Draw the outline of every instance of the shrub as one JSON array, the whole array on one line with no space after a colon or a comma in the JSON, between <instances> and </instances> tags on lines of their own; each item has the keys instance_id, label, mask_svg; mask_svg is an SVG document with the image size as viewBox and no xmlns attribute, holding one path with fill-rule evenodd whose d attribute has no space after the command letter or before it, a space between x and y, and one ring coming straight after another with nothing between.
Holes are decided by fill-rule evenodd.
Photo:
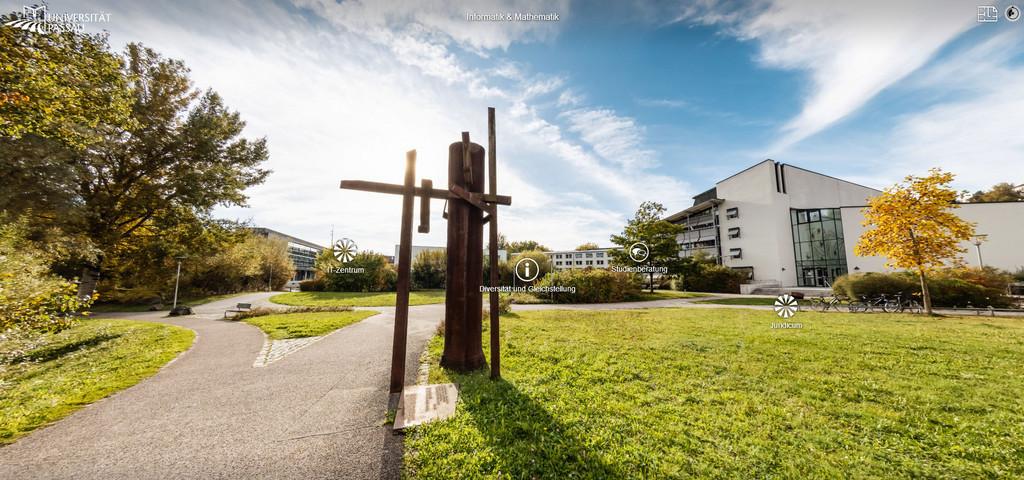
<instances>
[{"instance_id":1,"label":"shrub","mask_svg":"<svg viewBox=\"0 0 1024 480\"><path fill-rule=\"evenodd\" d=\"M512 269L513 267L508 261L498 261L498 285L511 285L513 282L513 273ZM488 285L490 280L490 264L485 255L485 259L483 267L483 281L485 285Z\"/></svg>"},{"instance_id":2,"label":"shrub","mask_svg":"<svg viewBox=\"0 0 1024 480\"><path fill-rule=\"evenodd\" d=\"M510 313L511 309L512 299L510 295L506 294L499 294L498 311L499 315ZM482 313L483 313L484 321L489 317L489 307L490 305L489 300L485 295L484 302L484 307Z\"/></svg>"},{"instance_id":3,"label":"shrub","mask_svg":"<svg viewBox=\"0 0 1024 480\"><path fill-rule=\"evenodd\" d=\"M916 279L904 273L878 273L872 272L840 276L833 284L833 291L838 294L842 294L855 299L862 296L873 297L883 294L890 295L901 294L906 298L915 293L920 293L920 286Z\"/></svg>"},{"instance_id":4,"label":"shrub","mask_svg":"<svg viewBox=\"0 0 1024 480\"><path fill-rule=\"evenodd\" d=\"M741 284L746 280L746 274L728 267L711 263L696 263L696 273L683 274L681 282L676 282L677 287L681 284L684 290L702 292L727 293L739 293Z\"/></svg>"},{"instance_id":5,"label":"shrub","mask_svg":"<svg viewBox=\"0 0 1024 480\"><path fill-rule=\"evenodd\" d=\"M240 320L277 314L307 313L328 312L343 312L355 310L350 306L298 306L294 307L280 308L259 307L238 313L227 318L231 320Z\"/></svg>"},{"instance_id":6,"label":"shrub","mask_svg":"<svg viewBox=\"0 0 1024 480\"><path fill-rule=\"evenodd\" d=\"M300 291L305 292L320 292L325 291L326 287L326 283L324 277L318 277L313 279L302 281L299 283L299 287Z\"/></svg>"},{"instance_id":7,"label":"shrub","mask_svg":"<svg viewBox=\"0 0 1024 480\"><path fill-rule=\"evenodd\" d=\"M368 292L393 291L397 280L397 272L384 256L373 252L361 252L341 267L328 270L325 276L326 290L333 291ZM344 269L361 268L362 273L347 273Z\"/></svg>"},{"instance_id":8,"label":"shrub","mask_svg":"<svg viewBox=\"0 0 1024 480\"><path fill-rule=\"evenodd\" d=\"M1011 299L1005 295L1007 286L1010 282L1010 276L995 269L985 268L954 268L933 272L929 277L929 287L933 304L940 307L986 307L990 306L998 308L1012 306ZM882 294L891 295L900 294L905 298L915 297L920 299L920 284L916 273L905 271L890 273L870 273L845 275L837 279L832 286L834 292L856 298L860 296L874 297Z\"/></svg>"},{"instance_id":9,"label":"shrub","mask_svg":"<svg viewBox=\"0 0 1024 480\"><path fill-rule=\"evenodd\" d=\"M510 275L517 262L524 258L530 258L537 262L540 272L537 278L540 279L552 271L552 265L549 257L543 251L537 250L530 250L517 253L508 261L508 266Z\"/></svg>"},{"instance_id":10,"label":"shrub","mask_svg":"<svg viewBox=\"0 0 1024 480\"><path fill-rule=\"evenodd\" d=\"M538 283L538 287L563 287L568 288L575 287L575 293L567 292L554 292L538 295L549 299L555 303L603 303L618 302L639 297L640 289L636 276L632 274L599 269L574 269L552 272L547 275Z\"/></svg>"},{"instance_id":11,"label":"shrub","mask_svg":"<svg viewBox=\"0 0 1024 480\"><path fill-rule=\"evenodd\" d=\"M1000 291L1005 291L1008 285L1015 280L1013 275L993 267L963 267L944 270L943 275L948 277L962 280L989 289Z\"/></svg>"},{"instance_id":12,"label":"shrub","mask_svg":"<svg viewBox=\"0 0 1024 480\"><path fill-rule=\"evenodd\" d=\"M287 242L279 239L269 239L252 233L248 233L243 236L241 241L227 246L209 257L185 262L183 266L180 290L194 295L201 294L220 294L259 290L265 290L270 280L274 289L280 289L293 276L294 268L287 250Z\"/></svg>"},{"instance_id":13,"label":"shrub","mask_svg":"<svg viewBox=\"0 0 1024 480\"><path fill-rule=\"evenodd\" d=\"M532 293L524 292L514 292L509 295L510 297L511 303L518 304L538 304L551 303L546 299L539 298Z\"/></svg>"},{"instance_id":14,"label":"shrub","mask_svg":"<svg viewBox=\"0 0 1024 480\"><path fill-rule=\"evenodd\" d=\"M426 250L419 253L414 260L411 266L412 289L441 289L445 288L447 264L447 256L445 251L435 250Z\"/></svg>"},{"instance_id":15,"label":"shrub","mask_svg":"<svg viewBox=\"0 0 1024 480\"><path fill-rule=\"evenodd\" d=\"M54 332L73 326L76 312L88 307L95 298L91 297L78 298L76 284L50 273L48 265L52 260L51 256L35 247L25 236L26 224L23 220L0 226L0 331L19 329L27 331Z\"/></svg>"},{"instance_id":16,"label":"shrub","mask_svg":"<svg viewBox=\"0 0 1024 480\"><path fill-rule=\"evenodd\" d=\"M149 305L163 302L163 298L160 292L154 289L141 287L139 288L116 288L101 292L98 299L102 302L106 302L122 304L144 304Z\"/></svg>"},{"instance_id":17,"label":"shrub","mask_svg":"<svg viewBox=\"0 0 1024 480\"><path fill-rule=\"evenodd\" d=\"M960 306L991 307L1002 308L1012 306L1012 299L1006 295L1009 284L1013 281L1012 276L1005 272L989 267L980 268L976 267L946 269L937 273L929 283L933 297L938 297L937 304L945 306Z\"/></svg>"}]
</instances>

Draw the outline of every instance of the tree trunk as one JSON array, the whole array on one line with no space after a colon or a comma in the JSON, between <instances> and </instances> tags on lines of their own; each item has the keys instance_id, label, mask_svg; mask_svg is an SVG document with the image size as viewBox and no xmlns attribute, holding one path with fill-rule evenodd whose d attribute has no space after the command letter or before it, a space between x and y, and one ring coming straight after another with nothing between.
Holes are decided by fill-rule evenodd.
<instances>
[{"instance_id":1,"label":"tree trunk","mask_svg":"<svg viewBox=\"0 0 1024 480\"><path fill-rule=\"evenodd\" d=\"M96 289L98 280L100 275L100 269L98 264L96 265L87 265L83 267L81 277L79 282L77 294L79 298L91 297Z\"/></svg>"},{"instance_id":2,"label":"tree trunk","mask_svg":"<svg viewBox=\"0 0 1024 480\"><path fill-rule=\"evenodd\" d=\"M649 274L650 285L649 283L650 293L654 294L654 285L653 280L654 274L655 273L651 272Z\"/></svg>"},{"instance_id":3,"label":"tree trunk","mask_svg":"<svg viewBox=\"0 0 1024 480\"><path fill-rule=\"evenodd\" d=\"M927 277L925 271L923 267L919 267L919 275L922 293L923 306L926 314L929 315L933 314L931 301L929 289L927 281Z\"/></svg>"}]
</instances>

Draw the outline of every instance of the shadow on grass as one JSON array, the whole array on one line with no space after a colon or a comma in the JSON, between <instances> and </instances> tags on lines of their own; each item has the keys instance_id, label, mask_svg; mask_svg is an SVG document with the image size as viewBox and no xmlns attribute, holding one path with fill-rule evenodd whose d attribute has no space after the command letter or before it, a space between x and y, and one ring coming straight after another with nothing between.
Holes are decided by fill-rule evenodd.
<instances>
[{"instance_id":1,"label":"shadow on grass","mask_svg":"<svg viewBox=\"0 0 1024 480\"><path fill-rule=\"evenodd\" d=\"M455 376L459 384L460 400L476 428L484 438L493 456L492 474L499 472L511 478L622 478L624 474L605 461L599 454L599 446L589 445L582 440L586 432L580 427L567 425L559 421L539 403L504 379L490 381L485 371Z\"/></svg>"},{"instance_id":2,"label":"shadow on grass","mask_svg":"<svg viewBox=\"0 0 1024 480\"><path fill-rule=\"evenodd\" d=\"M42 363L55 360L78 351L94 347L106 342L120 337L119 334L105 333L88 338L67 343L47 346L36 349L14 358L10 362L12 365L25 362L33 362Z\"/></svg>"}]
</instances>

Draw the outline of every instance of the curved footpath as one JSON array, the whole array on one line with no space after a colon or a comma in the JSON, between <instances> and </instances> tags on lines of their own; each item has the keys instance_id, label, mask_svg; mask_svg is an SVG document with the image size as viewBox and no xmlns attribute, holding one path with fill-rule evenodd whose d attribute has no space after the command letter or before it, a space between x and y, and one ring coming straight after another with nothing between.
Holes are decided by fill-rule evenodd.
<instances>
[{"instance_id":1,"label":"curved footpath","mask_svg":"<svg viewBox=\"0 0 1024 480\"><path fill-rule=\"evenodd\" d=\"M265 304L270 293L258 293L219 301L196 308L196 316L170 318L162 312L108 315L178 325L198 332L194 346L153 376L130 388L95 403L0 450L0 478L148 479L153 478L398 478L401 461L401 440L383 424L387 408L393 314L385 312L344 328L310 346L262 369L252 366L264 343L264 334L249 324L221 320L223 311L238 302ZM443 304L410 309L407 383L415 383L417 358L443 317Z\"/></svg>"}]
</instances>

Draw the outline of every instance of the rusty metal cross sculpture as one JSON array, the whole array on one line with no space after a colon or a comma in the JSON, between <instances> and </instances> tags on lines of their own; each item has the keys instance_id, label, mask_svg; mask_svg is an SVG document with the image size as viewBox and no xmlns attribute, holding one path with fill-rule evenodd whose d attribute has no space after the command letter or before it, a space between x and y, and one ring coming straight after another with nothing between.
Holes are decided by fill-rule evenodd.
<instances>
[{"instance_id":1,"label":"rusty metal cross sculpture","mask_svg":"<svg viewBox=\"0 0 1024 480\"><path fill-rule=\"evenodd\" d=\"M421 198L419 233L429 233L430 199L445 199L448 203L446 298L445 303L445 345L441 362L443 366L461 371L473 370L483 366L482 335L482 310L480 290L482 284L483 224L490 223L490 282L491 287L498 287L498 250L497 205L511 205L511 197L496 194L496 141L494 108L488 108L488 192L484 194L484 148L469 141L469 132L463 132L461 141L452 143L449 148L448 190L434 189L431 180L422 179L419 188L415 184L416 150L407 152L404 185L342 179L340 187L345 189L401 195L403 200L398 262L397 292L390 389L392 393L401 392L404 385L410 282L413 210L415 197ZM498 292L493 289L490 293L490 328L491 378L499 378L500 372Z\"/></svg>"}]
</instances>

